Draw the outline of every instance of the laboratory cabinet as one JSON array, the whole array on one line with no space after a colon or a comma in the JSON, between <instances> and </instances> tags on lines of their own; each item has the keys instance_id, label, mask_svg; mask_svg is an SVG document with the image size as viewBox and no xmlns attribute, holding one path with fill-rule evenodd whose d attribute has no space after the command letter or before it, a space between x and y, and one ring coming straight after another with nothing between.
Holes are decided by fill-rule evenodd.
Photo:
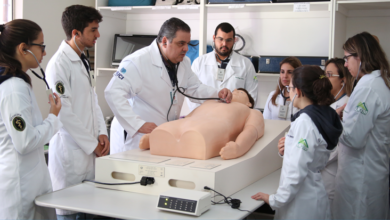
<instances>
[{"instance_id":1,"label":"laboratory cabinet","mask_svg":"<svg viewBox=\"0 0 390 220\"><path fill-rule=\"evenodd\" d=\"M101 36L96 43L95 52L95 70L97 77L97 91L100 105L105 116L113 115L104 98L104 89L110 80L112 75L116 71L116 67L111 66L112 49L115 34L133 34L156 35L164 21L172 17L178 17L187 23L191 28L191 39L199 41L199 54L206 54L206 45L212 45L212 38L216 26L222 22L229 22L235 27L236 33L244 37L247 46L239 53L244 55L257 56L261 55L276 56L304 56L327 57L343 57L342 45L348 37L360 32L366 30L378 36L386 53L390 54L390 44L385 44L386 40L390 38L390 0L354 0L314 2L310 2L310 12L294 12L294 3L213 4L208 4L204 1L197 5L149 6L121 7L108 7L108 0L96 0L96 7L104 17L99 29ZM270 92L276 88L278 78L278 74L271 74L258 72L259 86L257 107L263 108Z\"/></svg>"}]
</instances>

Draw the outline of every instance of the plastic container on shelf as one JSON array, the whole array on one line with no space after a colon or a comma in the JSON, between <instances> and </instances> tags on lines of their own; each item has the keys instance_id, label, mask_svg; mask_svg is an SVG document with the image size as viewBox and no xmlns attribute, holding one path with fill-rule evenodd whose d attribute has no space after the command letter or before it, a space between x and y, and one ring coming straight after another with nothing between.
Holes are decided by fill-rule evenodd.
<instances>
[{"instance_id":1,"label":"plastic container on shelf","mask_svg":"<svg viewBox=\"0 0 390 220\"><path fill-rule=\"evenodd\" d=\"M271 0L209 0L209 3L212 4L238 4L255 3L269 3L273 1Z\"/></svg>"},{"instance_id":2,"label":"plastic container on shelf","mask_svg":"<svg viewBox=\"0 0 390 220\"><path fill-rule=\"evenodd\" d=\"M156 2L156 0L108 0L108 6L154 6Z\"/></svg>"}]
</instances>

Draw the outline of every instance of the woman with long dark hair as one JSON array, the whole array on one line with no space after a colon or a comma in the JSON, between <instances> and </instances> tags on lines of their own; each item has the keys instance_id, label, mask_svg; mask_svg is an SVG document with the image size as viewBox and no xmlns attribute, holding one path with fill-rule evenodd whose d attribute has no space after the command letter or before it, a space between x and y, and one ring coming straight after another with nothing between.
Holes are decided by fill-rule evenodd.
<instances>
[{"instance_id":1,"label":"woman with long dark hair","mask_svg":"<svg viewBox=\"0 0 390 220\"><path fill-rule=\"evenodd\" d=\"M290 120L291 110L289 108L291 100L287 91L286 88L289 84L291 80L291 75L294 70L302 65L299 59L295 57L288 57L281 61L280 66L280 74L277 83L276 89L270 93L266 102L264 109L264 114L263 112L264 119L279 120ZM294 109L295 113L299 109ZM279 114L282 112L284 114Z\"/></svg>"},{"instance_id":2,"label":"woman with long dark hair","mask_svg":"<svg viewBox=\"0 0 390 220\"><path fill-rule=\"evenodd\" d=\"M276 210L275 219L330 219L330 210L328 197L322 181L321 171L324 167L329 158L330 153L336 146L340 135L342 131L342 126L339 118L335 110L330 107L334 100L334 96L331 93L332 85L320 67L316 66L303 66L294 70L290 84L287 88L292 99L292 105L302 110L291 117L291 128L286 136L284 157L281 176L278 190L275 194L271 195L260 192L252 196L253 199L262 200L269 204L272 209Z\"/></svg>"},{"instance_id":3,"label":"woman with long dark hair","mask_svg":"<svg viewBox=\"0 0 390 220\"><path fill-rule=\"evenodd\" d=\"M57 116L61 108L61 101L58 95L54 93L55 99L49 94L50 115L43 121L32 87L31 78L25 73L31 68L37 68L44 55L46 55L42 30L37 24L29 20L17 19L0 26L0 199L0 219L37 219L41 218L50 219L46 210L34 204L34 199L38 196L52 191L51 182L44 155L44 146L59 129L62 125Z\"/></svg>"}]
</instances>

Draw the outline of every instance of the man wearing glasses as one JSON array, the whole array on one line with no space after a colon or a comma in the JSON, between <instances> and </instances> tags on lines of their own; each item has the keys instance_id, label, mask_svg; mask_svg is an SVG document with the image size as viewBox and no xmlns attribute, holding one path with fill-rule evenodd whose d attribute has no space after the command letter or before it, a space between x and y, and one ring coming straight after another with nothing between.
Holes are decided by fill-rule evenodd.
<instances>
[{"instance_id":1,"label":"man wearing glasses","mask_svg":"<svg viewBox=\"0 0 390 220\"><path fill-rule=\"evenodd\" d=\"M227 23L221 23L216 28L213 37L213 41L215 46L215 50L199 57L193 62L192 67L193 72L197 75L202 83L220 90L226 88L232 91L237 88L245 88L253 98L256 104L258 92L257 91L258 83L255 70L253 65L249 59L233 51L233 47L235 42L235 30L231 24ZM187 102L191 111L200 105L199 104L191 102Z\"/></svg>"}]
</instances>

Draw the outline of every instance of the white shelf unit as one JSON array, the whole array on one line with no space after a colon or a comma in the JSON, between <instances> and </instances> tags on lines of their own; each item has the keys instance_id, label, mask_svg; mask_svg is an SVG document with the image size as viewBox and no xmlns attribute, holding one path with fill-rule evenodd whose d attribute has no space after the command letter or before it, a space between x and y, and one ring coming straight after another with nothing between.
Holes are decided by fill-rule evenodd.
<instances>
[{"instance_id":1,"label":"white shelf unit","mask_svg":"<svg viewBox=\"0 0 390 220\"><path fill-rule=\"evenodd\" d=\"M171 17L177 17L185 21L191 28L192 39L198 39L200 43L200 54L206 54L206 45L212 43L212 36L217 25L222 22L230 22L235 28L237 33L243 36L247 44L242 53L251 55L300 56L316 56L343 57L342 45L346 39L362 31L367 31L378 36L386 53L390 56L390 44L385 42L390 38L390 0L334 0L322 2L310 2L310 12L293 12L294 3L276 3L242 4L241 8L229 8L230 4L205 4L203 0L195 9L182 9L178 6L173 6L169 9L157 9L153 6L145 6L133 7L129 10L115 11L113 7L107 7L108 0L96 0L96 8L103 14L103 21L100 25L101 36L98 40L95 52L95 66L97 74L97 90L100 104L105 116L112 114L104 99L104 90L116 69L110 67L113 39L114 34L125 33L156 35L163 22ZM259 87L259 108L264 105L270 91L275 90L278 74L259 73L258 77L260 82Z\"/></svg>"},{"instance_id":2,"label":"white shelf unit","mask_svg":"<svg viewBox=\"0 0 390 220\"><path fill-rule=\"evenodd\" d=\"M331 57L344 57L342 46L347 39L361 32L366 31L378 37L381 45L388 57L390 54L390 45L387 40L390 39L390 0L347 0L339 1L341 0L333 2L335 10L333 12L333 32L335 33L333 36L333 45L331 55Z\"/></svg>"}]
</instances>

